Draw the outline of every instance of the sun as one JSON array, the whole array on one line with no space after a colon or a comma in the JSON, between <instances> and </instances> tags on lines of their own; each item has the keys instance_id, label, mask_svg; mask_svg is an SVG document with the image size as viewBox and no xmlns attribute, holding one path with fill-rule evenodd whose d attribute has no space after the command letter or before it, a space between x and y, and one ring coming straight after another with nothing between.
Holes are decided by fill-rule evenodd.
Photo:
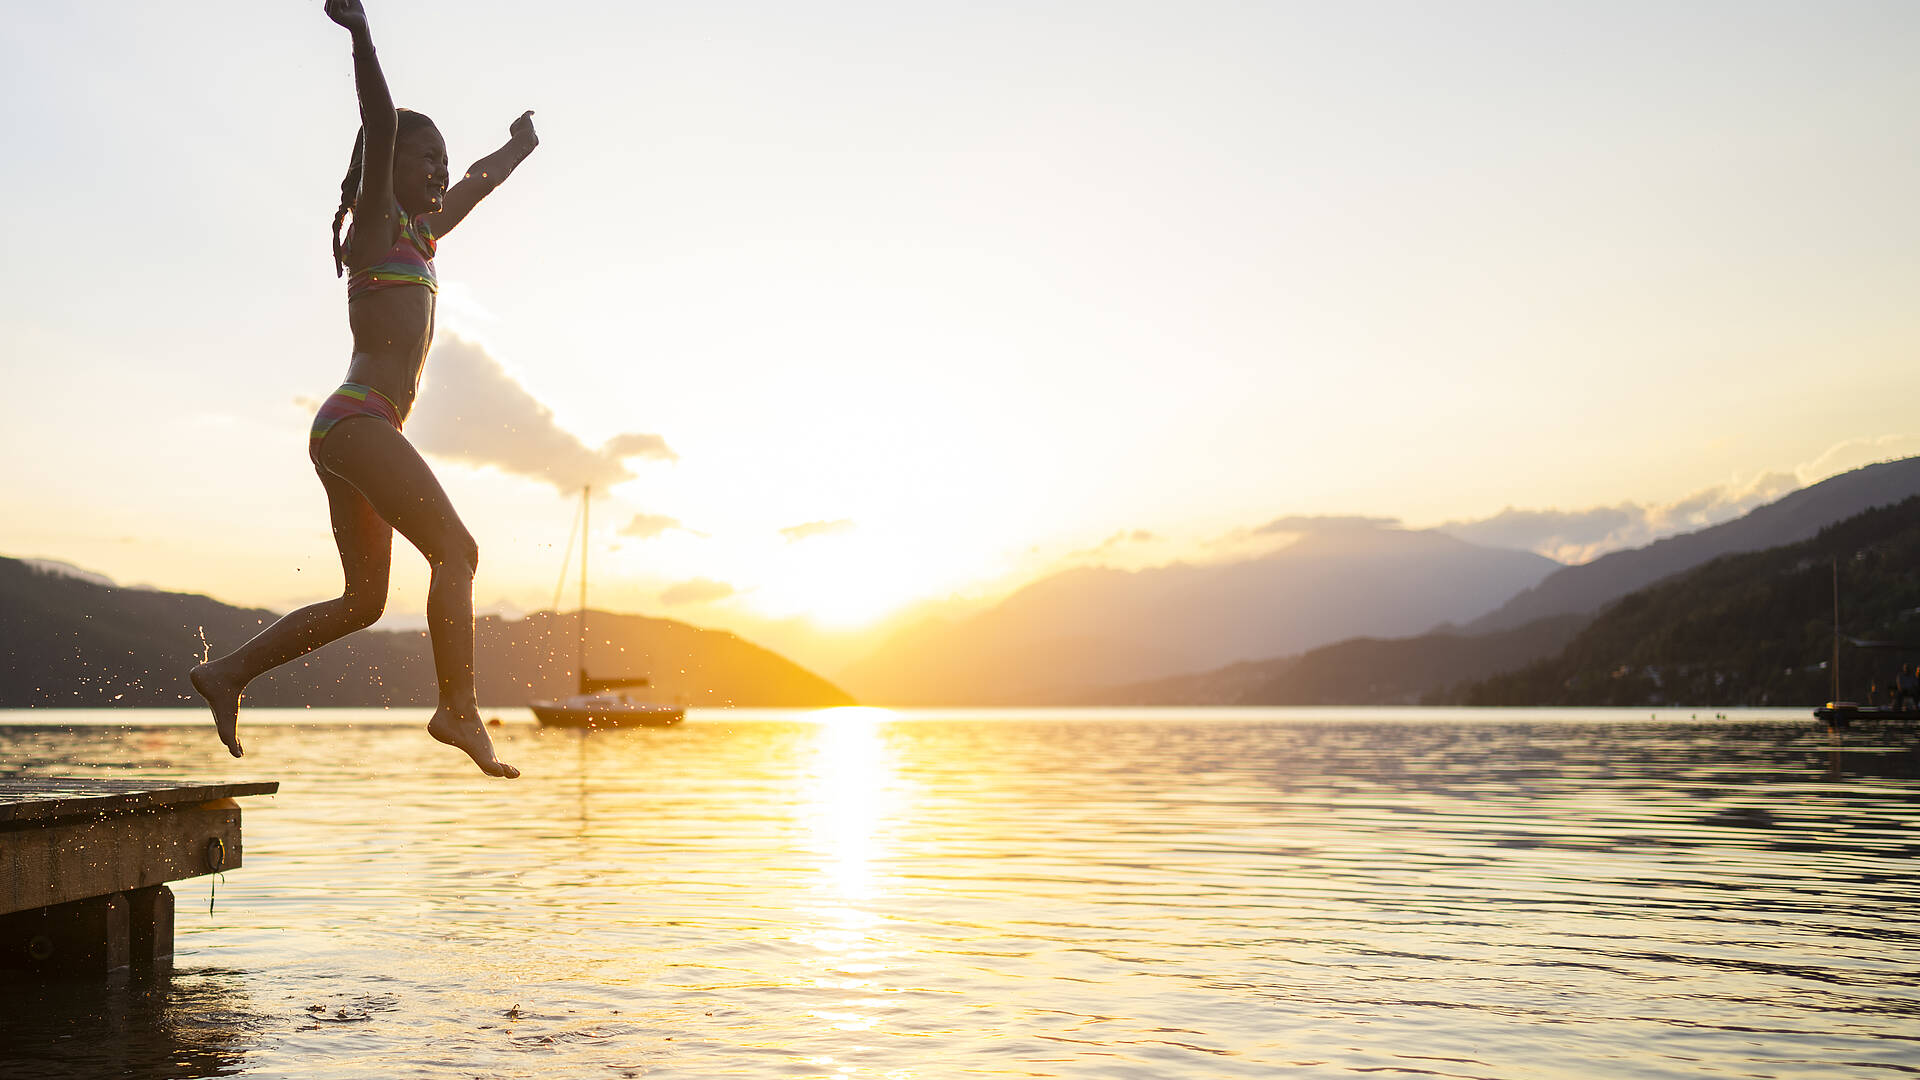
<instances>
[{"instance_id":1,"label":"sun","mask_svg":"<svg viewBox=\"0 0 1920 1080\"><path fill-rule=\"evenodd\" d=\"M750 594L750 604L771 617L803 617L824 629L851 630L868 626L910 602L912 597L903 595L891 584L857 574L829 576L783 576L769 582Z\"/></svg>"},{"instance_id":2,"label":"sun","mask_svg":"<svg viewBox=\"0 0 1920 1080\"><path fill-rule=\"evenodd\" d=\"M823 537L790 545L773 559L761 584L750 593L747 601L766 615L777 618L802 617L827 629L857 629L871 624L919 598L926 593L925 564L903 549L890 547L873 538Z\"/></svg>"}]
</instances>

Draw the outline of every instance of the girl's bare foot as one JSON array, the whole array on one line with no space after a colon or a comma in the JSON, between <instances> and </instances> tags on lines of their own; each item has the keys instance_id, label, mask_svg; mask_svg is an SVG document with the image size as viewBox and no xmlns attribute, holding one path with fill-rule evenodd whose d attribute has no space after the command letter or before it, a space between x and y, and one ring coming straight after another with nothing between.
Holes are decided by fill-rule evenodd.
<instances>
[{"instance_id":1,"label":"girl's bare foot","mask_svg":"<svg viewBox=\"0 0 1920 1080\"><path fill-rule=\"evenodd\" d=\"M428 724L429 732L436 740L465 751L486 775L516 779L520 774L519 770L498 760L476 707L456 708L441 704Z\"/></svg>"},{"instance_id":2,"label":"girl's bare foot","mask_svg":"<svg viewBox=\"0 0 1920 1080\"><path fill-rule=\"evenodd\" d=\"M237 735L237 713L244 683L219 669L215 662L198 664L190 673L190 682L209 704L220 739L235 758L243 756L243 750Z\"/></svg>"}]
</instances>

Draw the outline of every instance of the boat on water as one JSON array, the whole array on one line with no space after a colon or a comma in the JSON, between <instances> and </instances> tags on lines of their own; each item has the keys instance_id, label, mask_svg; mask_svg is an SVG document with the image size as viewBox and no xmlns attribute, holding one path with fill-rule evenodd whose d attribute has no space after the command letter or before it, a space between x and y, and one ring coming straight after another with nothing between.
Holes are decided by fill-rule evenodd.
<instances>
[{"instance_id":1,"label":"boat on water","mask_svg":"<svg viewBox=\"0 0 1920 1080\"><path fill-rule=\"evenodd\" d=\"M578 728L662 727L678 724L684 720L685 706L654 700L650 679L644 676L594 678L587 674L585 658L587 636L588 526L591 487L583 488L581 515L581 567L577 657L579 692L562 698L535 700L528 704L542 726Z\"/></svg>"},{"instance_id":2,"label":"boat on water","mask_svg":"<svg viewBox=\"0 0 1920 1080\"><path fill-rule=\"evenodd\" d=\"M1831 701L1813 710L1815 718L1835 727L1843 727L1856 722L1899 721L1920 721L1920 710L1890 706L1863 705L1855 702Z\"/></svg>"},{"instance_id":3,"label":"boat on water","mask_svg":"<svg viewBox=\"0 0 1920 1080\"><path fill-rule=\"evenodd\" d=\"M582 692L564 698L532 701L529 706L542 726L584 728L631 727L663 727L681 723L684 719L684 706L655 701L623 691L589 689L609 682L622 683L626 680L597 680L582 677ZM648 684L642 678L635 683L643 687Z\"/></svg>"},{"instance_id":4,"label":"boat on water","mask_svg":"<svg viewBox=\"0 0 1920 1080\"><path fill-rule=\"evenodd\" d=\"M1920 654L1920 644L1905 641L1869 640L1843 636L1841 632L1838 563L1836 559L1833 565L1833 641L1831 657L1829 661L1834 699L1813 710L1813 718L1833 729L1844 728L1856 722L1911 721L1920 720L1920 708L1908 707L1916 703L1913 687L1900 687L1900 680L1908 679L1906 665L1902 663L1900 676L1888 690L1890 703L1885 705L1865 704L1839 699L1841 683L1840 668L1843 642L1855 649L1883 655L1890 654L1901 657Z\"/></svg>"}]
</instances>

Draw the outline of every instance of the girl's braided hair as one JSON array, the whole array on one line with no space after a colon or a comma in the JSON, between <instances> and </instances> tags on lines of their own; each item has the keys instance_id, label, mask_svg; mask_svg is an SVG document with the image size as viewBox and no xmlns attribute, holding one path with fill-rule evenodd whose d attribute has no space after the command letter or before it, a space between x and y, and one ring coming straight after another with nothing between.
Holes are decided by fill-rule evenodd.
<instances>
[{"instance_id":1,"label":"girl's braided hair","mask_svg":"<svg viewBox=\"0 0 1920 1080\"><path fill-rule=\"evenodd\" d=\"M357 134L348 169L342 182L340 203L333 222L333 251L336 267L336 278L343 275L346 252L340 240L341 229L347 215L352 210L359 193L364 161L364 124ZM424 128L438 128L424 113L404 108L396 108L396 143L411 132Z\"/></svg>"}]
</instances>

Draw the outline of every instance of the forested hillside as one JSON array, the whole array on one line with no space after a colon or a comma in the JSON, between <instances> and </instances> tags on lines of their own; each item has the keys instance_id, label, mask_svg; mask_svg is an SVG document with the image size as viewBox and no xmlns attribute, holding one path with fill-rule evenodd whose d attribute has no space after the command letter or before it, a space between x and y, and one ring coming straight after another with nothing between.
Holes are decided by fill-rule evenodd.
<instances>
[{"instance_id":1,"label":"forested hillside","mask_svg":"<svg viewBox=\"0 0 1920 1080\"><path fill-rule=\"evenodd\" d=\"M1811 540L1761 552L1724 557L1624 597L1603 612L1557 656L1461 689L1449 699L1468 705L1684 705L1710 706L1813 705L1832 697L1833 612L1837 571L1842 633L1846 638L1920 643L1920 501L1919 497L1864 513L1824 529ZM1842 697L1864 700L1874 684L1883 692L1899 664L1920 661L1920 654L1848 646L1841 651Z\"/></svg>"}]
</instances>

